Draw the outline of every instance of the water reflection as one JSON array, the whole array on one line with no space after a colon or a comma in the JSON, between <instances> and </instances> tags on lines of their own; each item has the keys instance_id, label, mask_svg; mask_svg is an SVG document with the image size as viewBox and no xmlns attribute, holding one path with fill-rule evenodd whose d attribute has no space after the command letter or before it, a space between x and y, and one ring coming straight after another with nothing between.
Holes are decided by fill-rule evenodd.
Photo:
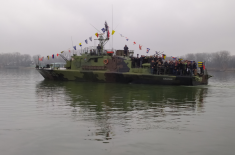
<instances>
[{"instance_id":1,"label":"water reflection","mask_svg":"<svg viewBox=\"0 0 235 155\"><path fill-rule=\"evenodd\" d=\"M96 140L106 142L116 136L125 133L156 128L174 129L178 129L182 127L181 125L187 123L188 121L182 118L204 112L204 101L208 90L207 87L163 86L139 85L134 85L95 83L60 82L54 81L43 81L37 84L36 92L38 100L38 106L42 107L45 106L54 108L49 112L52 114L57 114L66 115L71 114L71 119L75 121L84 121L93 122L94 126L88 128L89 133L86 139ZM62 109L67 109L70 107L69 111L67 110L62 111Z\"/></svg>"}]
</instances>

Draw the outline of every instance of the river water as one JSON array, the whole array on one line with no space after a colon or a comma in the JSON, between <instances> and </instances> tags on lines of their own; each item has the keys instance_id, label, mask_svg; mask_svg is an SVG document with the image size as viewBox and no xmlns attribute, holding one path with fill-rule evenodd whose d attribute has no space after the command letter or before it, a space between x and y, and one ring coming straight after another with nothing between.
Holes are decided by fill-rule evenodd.
<instances>
[{"instance_id":1,"label":"river water","mask_svg":"<svg viewBox=\"0 0 235 155\"><path fill-rule=\"evenodd\" d=\"M40 155L44 154L53 155L68 155L83 154L94 155L154 155L159 154L168 155L172 154L177 155L199 154L204 155L235 155L235 73L211 72L212 77L209 82L209 86L165 86L122 84L87 83L52 81L45 81L41 75L34 69L21 69L17 70L11 69L6 70L0 69L0 151L2 155Z\"/></svg>"}]
</instances>

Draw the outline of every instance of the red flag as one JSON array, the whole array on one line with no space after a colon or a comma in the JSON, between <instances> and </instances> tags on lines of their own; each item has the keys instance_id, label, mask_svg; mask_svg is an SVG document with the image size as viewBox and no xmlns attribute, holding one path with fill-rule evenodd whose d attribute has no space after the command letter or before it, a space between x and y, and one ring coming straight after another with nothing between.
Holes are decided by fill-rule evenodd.
<instances>
[{"instance_id":1,"label":"red flag","mask_svg":"<svg viewBox=\"0 0 235 155\"><path fill-rule=\"evenodd\" d=\"M203 70L205 70L205 65L203 65Z\"/></svg>"},{"instance_id":2,"label":"red flag","mask_svg":"<svg viewBox=\"0 0 235 155\"><path fill-rule=\"evenodd\" d=\"M69 51L70 53L70 48Z\"/></svg>"},{"instance_id":3,"label":"red flag","mask_svg":"<svg viewBox=\"0 0 235 155\"><path fill-rule=\"evenodd\" d=\"M142 50L142 46L139 45L139 49Z\"/></svg>"},{"instance_id":4,"label":"red flag","mask_svg":"<svg viewBox=\"0 0 235 155\"><path fill-rule=\"evenodd\" d=\"M135 46L136 43L137 42L133 42Z\"/></svg>"},{"instance_id":5,"label":"red flag","mask_svg":"<svg viewBox=\"0 0 235 155\"><path fill-rule=\"evenodd\" d=\"M98 39L99 34L97 33L94 34L97 36Z\"/></svg>"},{"instance_id":6,"label":"red flag","mask_svg":"<svg viewBox=\"0 0 235 155\"><path fill-rule=\"evenodd\" d=\"M108 29L108 39L110 37L110 33Z\"/></svg>"},{"instance_id":7,"label":"red flag","mask_svg":"<svg viewBox=\"0 0 235 155\"><path fill-rule=\"evenodd\" d=\"M59 56L58 52L57 54L57 58Z\"/></svg>"}]
</instances>

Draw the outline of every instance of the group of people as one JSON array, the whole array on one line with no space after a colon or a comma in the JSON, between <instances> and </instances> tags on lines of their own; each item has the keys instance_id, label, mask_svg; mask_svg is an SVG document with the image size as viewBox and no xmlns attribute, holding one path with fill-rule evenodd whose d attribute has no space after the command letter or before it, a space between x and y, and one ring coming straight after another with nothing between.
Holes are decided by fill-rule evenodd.
<instances>
[{"instance_id":1,"label":"group of people","mask_svg":"<svg viewBox=\"0 0 235 155\"><path fill-rule=\"evenodd\" d=\"M169 61L164 60L161 56L152 56L148 57L144 56L139 57L137 54L137 57L131 57L132 64L132 68L142 68L142 64L146 63L150 63L150 70L151 74L159 74L157 75L163 74L182 75L196 75L197 73L197 64L195 61L181 60L167 60ZM201 74L203 74L203 69L201 66L200 69Z\"/></svg>"}]
</instances>

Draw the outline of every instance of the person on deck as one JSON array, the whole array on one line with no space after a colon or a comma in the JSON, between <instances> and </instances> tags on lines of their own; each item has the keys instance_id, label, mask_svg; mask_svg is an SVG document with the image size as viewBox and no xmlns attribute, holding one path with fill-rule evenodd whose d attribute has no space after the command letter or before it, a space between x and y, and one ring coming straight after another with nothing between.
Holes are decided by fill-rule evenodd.
<instances>
[{"instance_id":1,"label":"person on deck","mask_svg":"<svg viewBox=\"0 0 235 155\"><path fill-rule=\"evenodd\" d=\"M151 74L153 74L155 63L153 59L152 62L150 64L150 68Z\"/></svg>"},{"instance_id":2,"label":"person on deck","mask_svg":"<svg viewBox=\"0 0 235 155\"><path fill-rule=\"evenodd\" d=\"M99 43L97 47L98 53L96 54L101 55L101 47Z\"/></svg>"},{"instance_id":3,"label":"person on deck","mask_svg":"<svg viewBox=\"0 0 235 155\"><path fill-rule=\"evenodd\" d=\"M126 46L125 44L124 51L124 56L127 56L128 50L127 44Z\"/></svg>"}]
</instances>

